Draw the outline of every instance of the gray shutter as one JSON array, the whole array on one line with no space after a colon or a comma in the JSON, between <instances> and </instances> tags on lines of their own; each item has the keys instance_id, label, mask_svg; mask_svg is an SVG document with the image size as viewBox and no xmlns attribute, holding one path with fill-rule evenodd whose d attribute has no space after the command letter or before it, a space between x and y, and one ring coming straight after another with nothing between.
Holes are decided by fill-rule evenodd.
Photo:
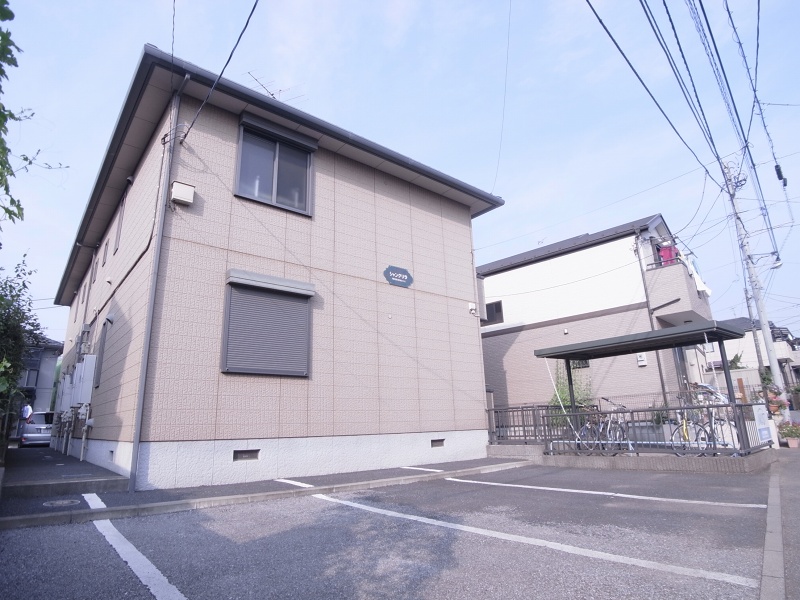
<instances>
[{"instance_id":1,"label":"gray shutter","mask_svg":"<svg viewBox=\"0 0 800 600\"><path fill-rule=\"evenodd\" d=\"M310 309L308 297L277 292L265 289L230 285L228 319L224 342L223 370L228 372L302 376L308 376L309 348L309 321Z\"/></svg>"}]
</instances>

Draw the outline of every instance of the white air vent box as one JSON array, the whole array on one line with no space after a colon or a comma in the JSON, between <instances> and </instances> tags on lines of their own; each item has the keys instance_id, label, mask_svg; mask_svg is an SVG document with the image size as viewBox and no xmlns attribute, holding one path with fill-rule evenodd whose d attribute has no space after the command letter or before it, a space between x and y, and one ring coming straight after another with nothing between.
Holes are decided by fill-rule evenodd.
<instances>
[{"instance_id":1,"label":"white air vent box","mask_svg":"<svg viewBox=\"0 0 800 600\"><path fill-rule=\"evenodd\" d=\"M175 181L172 183L170 200L178 204L187 205L193 205L195 187L193 186Z\"/></svg>"}]
</instances>

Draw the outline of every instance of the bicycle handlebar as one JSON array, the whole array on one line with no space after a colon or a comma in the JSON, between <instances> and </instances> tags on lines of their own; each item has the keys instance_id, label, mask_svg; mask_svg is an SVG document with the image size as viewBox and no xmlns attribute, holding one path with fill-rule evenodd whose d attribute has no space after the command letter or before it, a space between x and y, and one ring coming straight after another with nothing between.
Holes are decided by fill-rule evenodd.
<instances>
[{"instance_id":1,"label":"bicycle handlebar","mask_svg":"<svg viewBox=\"0 0 800 600\"><path fill-rule=\"evenodd\" d=\"M605 401L623 410L628 410L626 406L622 404L618 403L615 402L606 397L601 397L600 399Z\"/></svg>"}]
</instances>

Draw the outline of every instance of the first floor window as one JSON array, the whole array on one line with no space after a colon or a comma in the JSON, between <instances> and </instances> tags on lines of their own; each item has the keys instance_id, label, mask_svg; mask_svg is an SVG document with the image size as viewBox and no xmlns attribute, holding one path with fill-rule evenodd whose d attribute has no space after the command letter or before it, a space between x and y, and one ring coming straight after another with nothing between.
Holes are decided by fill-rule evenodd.
<instances>
[{"instance_id":1,"label":"first floor window","mask_svg":"<svg viewBox=\"0 0 800 600\"><path fill-rule=\"evenodd\" d=\"M310 285L305 289L279 284L286 281L275 278L266 278L255 286L239 284L243 277L230 277L227 289L226 313L221 366L223 372L295 376L305 377L309 375L310 345L310 298L314 294Z\"/></svg>"}]
</instances>

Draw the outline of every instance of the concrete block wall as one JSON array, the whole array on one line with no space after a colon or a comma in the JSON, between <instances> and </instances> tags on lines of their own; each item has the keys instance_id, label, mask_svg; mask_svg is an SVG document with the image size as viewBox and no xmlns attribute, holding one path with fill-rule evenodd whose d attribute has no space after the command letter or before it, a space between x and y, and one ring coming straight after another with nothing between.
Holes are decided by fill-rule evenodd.
<instances>
[{"instance_id":1,"label":"concrete block wall","mask_svg":"<svg viewBox=\"0 0 800 600\"><path fill-rule=\"evenodd\" d=\"M487 431L479 430L370 435L290 438L193 441L189 442L146 442L141 445L140 468L137 478L137 489L155 489L227 484L338 473L346 470L351 472L482 458L486 457ZM258 459L233 461L232 456L235 450L258 450ZM431 439L444 439L444 445L431 447Z\"/></svg>"}]
</instances>

